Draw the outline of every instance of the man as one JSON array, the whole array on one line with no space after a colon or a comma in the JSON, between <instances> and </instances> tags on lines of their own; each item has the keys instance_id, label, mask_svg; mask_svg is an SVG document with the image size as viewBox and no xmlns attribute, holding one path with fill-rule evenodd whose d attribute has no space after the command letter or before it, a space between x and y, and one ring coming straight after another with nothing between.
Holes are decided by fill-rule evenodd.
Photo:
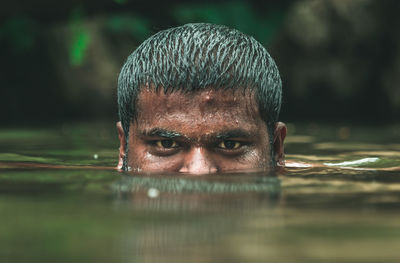
<instances>
[{"instance_id":1,"label":"man","mask_svg":"<svg viewBox=\"0 0 400 263\"><path fill-rule=\"evenodd\" d=\"M128 58L121 71L118 82L118 104L120 121L117 125L120 143L119 161L118 169L140 172L177 172L195 174L238 171L257 171L284 164L284 155L283 144L286 134L286 128L284 124L277 121L281 105L281 81L277 66L264 47L254 39L236 30L217 25L198 23L164 30L152 36L139 46Z\"/></svg>"}]
</instances>

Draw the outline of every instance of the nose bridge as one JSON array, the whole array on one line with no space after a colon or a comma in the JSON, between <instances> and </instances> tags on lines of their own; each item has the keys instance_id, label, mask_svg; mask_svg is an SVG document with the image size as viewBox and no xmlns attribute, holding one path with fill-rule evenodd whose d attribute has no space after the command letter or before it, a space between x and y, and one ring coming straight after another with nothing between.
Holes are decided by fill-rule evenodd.
<instances>
[{"instance_id":1,"label":"nose bridge","mask_svg":"<svg viewBox=\"0 0 400 263\"><path fill-rule=\"evenodd\" d=\"M200 174L213 173L217 172L217 168L214 163L213 160L211 160L207 154L207 151L200 147L194 147L188 154L183 166L180 170L180 172L184 172L194 174Z\"/></svg>"}]
</instances>

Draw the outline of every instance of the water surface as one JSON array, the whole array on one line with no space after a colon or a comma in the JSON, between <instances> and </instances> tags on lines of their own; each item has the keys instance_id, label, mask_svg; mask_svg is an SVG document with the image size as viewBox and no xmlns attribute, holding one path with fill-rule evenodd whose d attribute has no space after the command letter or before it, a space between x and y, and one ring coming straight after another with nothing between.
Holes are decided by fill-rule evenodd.
<instances>
[{"instance_id":1,"label":"water surface","mask_svg":"<svg viewBox=\"0 0 400 263\"><path fill-rule=\"evenodd\" d=\"M311 164L315 167L300 167L264 173L198 176L133 175L121 173L110 168L116 164L118 144L113 125L90 123L41 128L0 128L0 262L389 262L400 262L400 125L368 127L307 124L290 125L286 146L287 158L290 162Z\"/></svg>"}]
</instances>

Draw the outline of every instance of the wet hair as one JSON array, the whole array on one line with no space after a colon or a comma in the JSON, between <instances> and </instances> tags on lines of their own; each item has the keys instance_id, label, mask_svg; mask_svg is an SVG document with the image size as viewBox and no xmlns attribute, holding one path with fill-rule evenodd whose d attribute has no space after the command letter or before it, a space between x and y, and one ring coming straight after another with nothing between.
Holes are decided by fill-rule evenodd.
<instances>
[{"instance_id":1,"label":"wet hair","mask_svg":"<svg viewBox=\"0 0 400 263\"><path fill-rule=\"evenodd\" d=\"M210 88L214 89L241 90L250 89L254 90L261 118L266 122L269 134L271 147L273 142L273 131L279 115L282 98L282 85L278 69L274 61L264 47L252 37L239 31L225 26L202 23L193 23L161 31L155 34L143 42L128 58L121 70L118 81L118 111L120 120L128 143L130 123L137 118L137 98L142 87L154 87L155 90L162 89L166 92L173 92L177 91L190 92ZM273 146L271 150L273 157Z\"/></svg>"}]
</instances>

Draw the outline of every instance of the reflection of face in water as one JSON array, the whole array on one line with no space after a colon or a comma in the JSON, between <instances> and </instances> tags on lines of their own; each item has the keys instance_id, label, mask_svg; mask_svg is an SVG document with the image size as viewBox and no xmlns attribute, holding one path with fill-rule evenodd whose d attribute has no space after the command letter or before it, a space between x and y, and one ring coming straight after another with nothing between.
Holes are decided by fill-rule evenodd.
<instances>
[{"instance_id":1,"label":"reflection of face in water","mask_svg":"<svg viewBox=\"0 0 400 263\"><path fill-rule=\"evenodd\" d=\"M138 111L137 120L132 123L130 127L128 150L128 164L134 171L153 172L178 172L199 174L229 171L252 170L264 170L270 166L271 161L283 161L283 140L286 132L283 124L277 124L274 148L278 160L271 160L270 140L266 123L261 119L253 92L235 92L228 90L206 90L188 93L177 92L167 93L143 89L138 96ZM121 146L125 145L125 141L121 141Z\"/></svg>"},{"instance_id":2,"label":"reflection of face in water","mask_svg":"<svg viewBox=\"0 0 400 263\"><path fill-rule=\"evenodd\" d=\"M138 208L164 211L172 208L183 209L181 208L214 210L240 208L244 212L249 209L265 208L279 204L281 197L281 184L280 179L276 176L274 170L266 173L237 174L229 176L225 175L218 175L195 177L169 176L125 176L113 184L112 188L120 205L126 204L131 207L132 203Z\"/></svg>"},{"instance_id":3,"label":"reflection of face in water","mask_svg":"<svg viewBox=\"0 0 400 263\"><path fill-rule=\"evenodd\" d=\"M130 212L129 220L131 227L125 229L123 235L123 241L120 245L132 254L144 257L147 261L164 262L187 262L187 256L200 255L196 253L201 252L200 262L204 262L204 259L215 261L216 257L209 254L215 247L218 254L228 253L232 256L232 247L242 247L241 242L248 242L248 237L254 233L248 230L261 226L269 226L280 222L281 214L275 208L280 205L281 196L280 181L279 177L273 175L252 173L251 174L188 176L143 176L139 175L129 176L122 176L120 180L111 186L115 195L113 208L117 211ZM157 196L151 193L157 190Z\"/></svg>"}]
</instances>

